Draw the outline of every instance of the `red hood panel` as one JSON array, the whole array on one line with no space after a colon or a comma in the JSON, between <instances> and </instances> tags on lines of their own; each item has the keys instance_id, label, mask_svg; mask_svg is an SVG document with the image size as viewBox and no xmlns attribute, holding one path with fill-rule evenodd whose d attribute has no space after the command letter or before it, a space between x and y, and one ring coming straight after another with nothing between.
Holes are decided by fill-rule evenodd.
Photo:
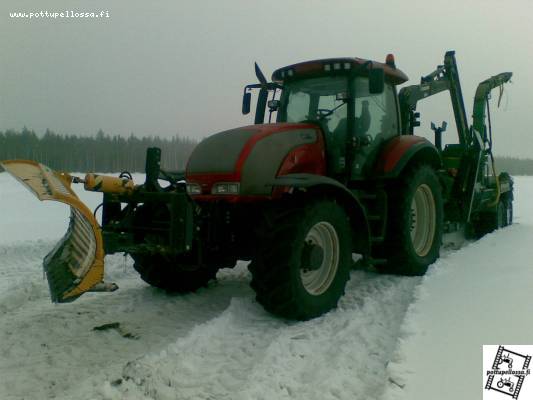
<instances>
[{"instance_id":1,"label":"red hood panel","mask_svg":"<svg viewBox=\"0 0 533 400\"><path fill-rule=\"evenodd\" d=\"M186 180L191 183L199 183L202 187L202 193L209 193L213 184L217 182L241 182L241 187L246 187L253 192L257 191L265 179L272 179L276 174L284 159L294 147L304 143L316 142L316 138L321 136L319 129L316 125L305 123L277 123L275 124L253 125L238 128L218 133L202 141L194 150L189 159L186 170ZM246 182L242 181L243 177Z\"/></svg>"},{"instance_id":2,"label":"red hood panel","mask_svg":"<svg viewBox=\"0 0 533 400\"><path fill-rule=\"evenodd\" d=\"M317 129L316 125L303 123L278 123L274 124L252 125L225 131L215 134L205 139L199 144L196 147L189 158L186 169L186 175L187 179L192 178L196 175L215 174L235 175L239 173L245 160L252 150L255 145L262 139L268 136L294 130L311 129Z\"/></svg>"}]
</instances>

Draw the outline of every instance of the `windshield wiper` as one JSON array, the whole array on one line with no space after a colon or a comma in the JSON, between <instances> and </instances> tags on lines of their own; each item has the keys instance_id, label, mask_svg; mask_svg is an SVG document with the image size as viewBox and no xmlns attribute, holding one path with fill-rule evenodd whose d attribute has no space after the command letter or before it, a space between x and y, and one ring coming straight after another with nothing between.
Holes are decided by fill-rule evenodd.
<instances>
[{"instance_id":1,"label":"windshield wiper","mask_svg":"<svg viewBox=\"0 0 533 400\"><path fill-rule=\"evenodd\" d=\"M342 102L342 103L330 110L331 109L317 109L317 116L318 120L321 120L331 115L342 106L348 103L346 102Z\"/></svg>"}]
</instances>

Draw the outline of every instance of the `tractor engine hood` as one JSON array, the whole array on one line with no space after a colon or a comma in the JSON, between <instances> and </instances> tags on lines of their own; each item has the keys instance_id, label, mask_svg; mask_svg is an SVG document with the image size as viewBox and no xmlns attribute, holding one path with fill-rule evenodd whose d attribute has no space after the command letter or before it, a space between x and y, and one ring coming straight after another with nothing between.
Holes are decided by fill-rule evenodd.
<instances>
[{"instance_id":1,"label":"tractor engine hood","mask_svg":"<svg viewBox=\"0 0 533 400\"><path fill-rule=\"evenodd\" d=\"M229 130L212 135L198 144L190 156L186 169L186 179L190 195L232 194L237 195L270 195L272 190L268 185L277 175L295 172L317 173L323 175L325 171L324 144L320 129L316 125L305 123L278 123L276 124L252 125ZM294 152L298 154L297 160Z\"/></svg>"}]
</instances>

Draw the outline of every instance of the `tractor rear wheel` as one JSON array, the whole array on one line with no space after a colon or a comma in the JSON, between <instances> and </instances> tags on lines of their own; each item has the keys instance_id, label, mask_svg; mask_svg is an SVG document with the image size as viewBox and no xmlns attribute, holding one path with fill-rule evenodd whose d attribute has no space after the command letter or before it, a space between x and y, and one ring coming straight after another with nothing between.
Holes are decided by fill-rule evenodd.
<instances>
[{"instance_id":1,"label":"tractor rear wheel","mask_svg":"<svg viewBox=\"0 0 533 400\"><path fill-rule=\"evenodd\" d=\"M425 274L429 265L433 263L438 258L442 239L443 221L443 203L440 184L435 172L431 167L423 165L409 171L389 192L389 221L385 244L382 250L387 260L386 264L376 266L382 272L414 276Z\"/></svg>"},{"instance_id":2,"label":"tractor rear wheel","mask_svg":"<svg viewBox=\"0 0 533 400\"><path fill-rule=\"evenodd\" d=\"M215 278L218 268L212 267L197 267L187 264L185 259L178 257L170 259L160 255L130 254L134 260L134 268L140 275L144 281L152 286L171 292L184 293L193 292L202 287L206 287L209 281Z\"/></svg>"},{"instance_id":3,"label":"tractor rear wheel","mask_svg":"<svg viewBox=\"0 0 533 400\"><path fill-rule=\"evenodd\" d=\"M315 201L302 209L296 208L267 216L257 235L258 246L257 253L249 267L252 274L251 286L256 292L256 299L270 312L291 319L306 320L319 316L337 306L338 300L344 293L345 285L349 278L352 251L351 230L348 217L342 207L331 201Z\"/></svg>"}]
</instances>

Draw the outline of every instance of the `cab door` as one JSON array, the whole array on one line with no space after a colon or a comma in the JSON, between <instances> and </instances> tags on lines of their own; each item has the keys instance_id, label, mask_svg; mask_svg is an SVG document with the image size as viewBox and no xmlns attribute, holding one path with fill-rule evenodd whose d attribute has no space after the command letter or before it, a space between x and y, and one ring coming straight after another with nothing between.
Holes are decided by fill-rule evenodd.
<instances>
[{"instance_id":1,"label":"cab door","mask_svg":"<svg viewBox=\"0 0 533 400\"><path fill-rule=\"evenodd\" d=\"M353 135L354 139L352 143L348 143L348 146L353 146L354 156L351 168L351 173L352 179L360 179L365 177L372 173L373 168L376 158L384 143L389 139L399 134L399 123L395 87L386 82L383 92L378 94L370 94L369 89L368 77L356 77L353 82L355 99L354 103L355 109L355 120L353 126L354 133Z\"/></svg>"}]
</instances>

